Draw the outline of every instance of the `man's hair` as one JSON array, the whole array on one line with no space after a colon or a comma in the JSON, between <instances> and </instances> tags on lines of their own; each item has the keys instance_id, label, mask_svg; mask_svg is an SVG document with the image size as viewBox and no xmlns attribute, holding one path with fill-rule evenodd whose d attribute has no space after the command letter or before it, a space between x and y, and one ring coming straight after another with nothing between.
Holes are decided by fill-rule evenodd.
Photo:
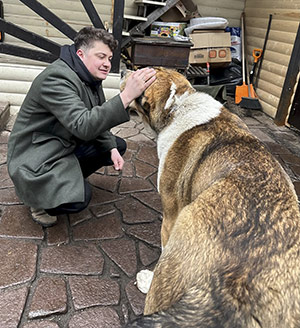
<instances>
[{"instance_id":1,"label":"man's hair","mask_svg":"<svg viewBox=\"0 0 300 328\"><path fill-rule=\"evenodd\" d=\"M106 31L107 30L91 27L83 27L77 34L74 40L74 42L76 50L83 48L86 50L92 47L94 42L97 41L101 41L109 47L112 52L116 49L118 45L118 41L114 39L113 35Z\"/></svg>"}]
</instances>

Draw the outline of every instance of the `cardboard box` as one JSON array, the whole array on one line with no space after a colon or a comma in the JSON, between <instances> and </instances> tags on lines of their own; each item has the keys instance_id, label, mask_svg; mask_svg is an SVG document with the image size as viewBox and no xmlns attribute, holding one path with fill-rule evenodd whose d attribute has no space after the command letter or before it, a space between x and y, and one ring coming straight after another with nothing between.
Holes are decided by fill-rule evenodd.
<instances>
[{"instance_id":1,"label":"cardboard box","mask_svg":"<svg viewBox=\"0 0 300 328\"><path fill-rule=\"evenodd\" d=\"M193 45L190 52L189 60L190 64L204 64L208 62L211 63L231 63L231 49L230 51L231 43L231 37L229 32L225 32L221 33L220 32L208 33L196 33L198 32L190 34L192 44Z\"/></svg>"},{"instance_id":2,"label":"cardboard box","mask_svg":"<svg viewBox=\"0 0 300 328\"><path fill-rule=\"evenodd\" d=\"M206 64L207 62L212 63L227 63L231 62L231 51L229 47L225 47L227 48L210 48L196 49L192 49L190 50L189 61L190 64Z\"/></svg>"},{"instance_id":3,"label":"cardboard box","mask_svg":"<svg viewBox=\"0 0 300 328\"><path fill-rule=\"evenodd\" d=\"M151 26L151 31L150 36L159 37L171 37L184 34L184 27L185 29L187 25L186 23L182 23L170 22L168 23L164 22L153 22Z\"/></svg>"},{"instance_id":4,"label":"cardboard box","mask_svg":"<svg viewBox=\"0 0 300 328\"><path fill-rule=\"evenodd\" d=\"M230 32L225 32L223 33L194 33L190 34L191 42L195 45L193 45L192 49L206 48L219 47L230 47L231 45L231 37Z\"/></svg>"}]
</instances>

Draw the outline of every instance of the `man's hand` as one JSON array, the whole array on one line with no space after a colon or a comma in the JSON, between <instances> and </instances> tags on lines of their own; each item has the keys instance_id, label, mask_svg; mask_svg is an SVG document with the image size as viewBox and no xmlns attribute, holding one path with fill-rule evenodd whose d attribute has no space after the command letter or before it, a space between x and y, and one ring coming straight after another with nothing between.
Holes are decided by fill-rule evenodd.
<instances>
[{"instance_id":1,"label":"man's hand","mask_svg":"<svg viewBox=\"0 0 300 328\"><path fill-rule=\"evenodd\" d=\"M124 107L127 108L130 103L136 98L140 96L156 79L156 71L152 68L142 68L132 73L127 79L125 89L121 92L120 96L122 100Z\"/></svg>"},{"instance_id":2,"label":"man's hand","mask_svg":"<svg viewBox=\"0 0 300 328\"><path fill-rule=\"evenodd\" d=\"M117 170L122 170L124 164L124 160L118 151L117 148L113 148L112 150L111 148L111 159L113 163L114 169Z\"/></svg>"}]
</instances>

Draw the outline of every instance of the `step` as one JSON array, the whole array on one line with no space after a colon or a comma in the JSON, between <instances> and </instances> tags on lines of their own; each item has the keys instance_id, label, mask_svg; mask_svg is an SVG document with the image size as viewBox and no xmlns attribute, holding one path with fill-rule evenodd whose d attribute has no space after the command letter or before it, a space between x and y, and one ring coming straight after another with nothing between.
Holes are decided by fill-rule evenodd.
<instances>
[{"instance_id":1,"label":"step","mask_svg":"<svg viewBox=\"0 0 300 328\"><path fill-rule=\"evenodd\" d=\"M143 21L147 21L147 17L145 17L130 15L124 14L124 19L129 20Z\"/></svg>"},{"instance_id":2,"label":"step","mask_svg":"<svg viewBox=\"0 0 300 328\"><path fill-rule=\"evenodd\" d=\"M135 4L140 5L147 5L162 6L166 6L166 2L155 1L147 0L135 0Z\"/></svg>"}]
</instances>

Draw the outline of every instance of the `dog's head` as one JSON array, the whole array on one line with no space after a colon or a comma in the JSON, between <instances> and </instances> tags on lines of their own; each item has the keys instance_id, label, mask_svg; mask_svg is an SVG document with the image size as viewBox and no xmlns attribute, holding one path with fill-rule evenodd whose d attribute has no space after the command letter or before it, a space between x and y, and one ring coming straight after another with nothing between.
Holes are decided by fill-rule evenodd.
<instances>
[{"instance_id":1,"label":"dog's head","mask_svg":"<svg viewBox=\"0 0 300 328\"><path fill-rule=\"evenodd\" d=\"M142 95L130 104L130 107L141 115L144 121L157 133L158 133L171 122L173 114L183 98L188 95L195 92L193 88L186 78L181 74L174 70L162 68L156 68L156 79L145 91ZM126 84L126 77L124 82Z\"/></svg>"}]
</instances>

